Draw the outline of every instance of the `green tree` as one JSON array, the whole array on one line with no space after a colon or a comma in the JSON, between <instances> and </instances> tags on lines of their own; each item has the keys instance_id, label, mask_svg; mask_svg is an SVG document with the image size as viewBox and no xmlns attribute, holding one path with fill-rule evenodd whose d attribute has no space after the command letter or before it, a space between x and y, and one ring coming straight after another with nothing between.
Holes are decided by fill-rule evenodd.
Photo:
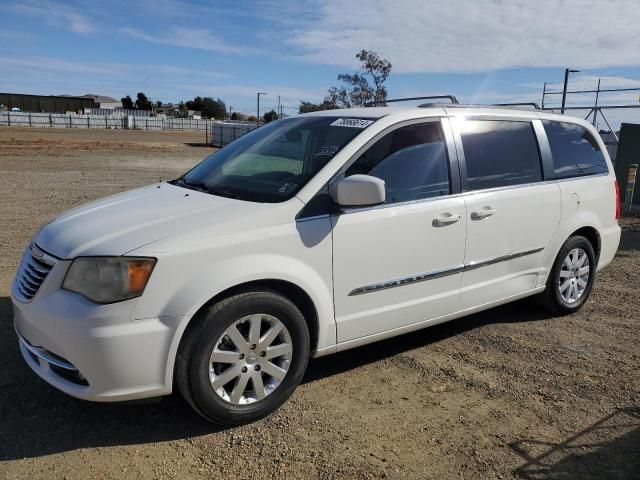
<instances>
[{"instance_id":1,"label":"green tree","mask_svg":"<svg viewBox=\"0 0 640 480\"><path fill-rule=\"evenodd\" d=\"M152 109L152 105L148 98L147 97L143 92L139 92L138 94L137 92L137 98L135 102L135 105L138 110L150 110Z\"/></svg>"},{"instance_id":2,"label":"green tree","mask_svg":"<svg viewBox=\"0 0 640 480\"><path fill-rule=\"evenodd\" d=\"M264 123L268 123L270 122L278 119L278 115L273 109L269 111L264 113L263 118Z\"/></svg>"},{"instance_id":3,"label":"green tree","mask_svg":"<svg viewBox=\"0 0 640 480\"><path fill-rule=\"evenodd\" d=\"M226 103L220 99L215 100L210 97L204 97L197 96L191 101L186 101L186 107L190 110L198 111L202 113L202 115L208 118L213 118L224 119L226 116Z\"/></svg>"},{"instance_id":4,"label":"green tree","mask_svg":"<svg viewBox=\"0 0 640 480\"><path fill-rule=\"evenodd\" d=\"M124 109L134 109L134 104L130 96L128 95L125 97L121 98L122 105Z\"/></svg>"},{"instance_id":5,"label":"green tree","mask_svg":"<svg viewBox=\"0 0 640 480\"><path fill-rule=\"evenodd\" d=\"M327 96L323 102L319 103L314 103L305 101L301 101L299 107L299 114L313 112L317 111L328 110L336 108L330 100L329 101Z\"/></svg>"}]
</instances>

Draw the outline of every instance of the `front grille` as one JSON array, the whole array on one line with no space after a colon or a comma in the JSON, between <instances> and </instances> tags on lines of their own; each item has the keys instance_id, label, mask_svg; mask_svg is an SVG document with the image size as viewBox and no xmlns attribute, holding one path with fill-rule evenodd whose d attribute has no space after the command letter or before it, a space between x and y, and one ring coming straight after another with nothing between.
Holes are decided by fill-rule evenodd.
<instances>
[{"instance_id":1,"label":"front grille","mask_svg":"<svg viewBox=\"0 0 640 480\"><path fill-rule=\"evenodd\" d=\"M22 258L16 277L16 286L19 293L25 301L31 300L40 288L53 266L49 260L44 260L45 253L33 244L25 252Z\"/></svg>"}]
</instances>

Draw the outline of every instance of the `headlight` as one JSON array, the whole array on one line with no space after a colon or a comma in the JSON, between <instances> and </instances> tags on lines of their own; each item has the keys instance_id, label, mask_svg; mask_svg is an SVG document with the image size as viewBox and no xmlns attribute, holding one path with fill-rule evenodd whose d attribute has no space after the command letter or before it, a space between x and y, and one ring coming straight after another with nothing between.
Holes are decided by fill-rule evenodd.
<instances>
[{"instance_id":1,"label":"headlight","mask_svg":"<svg viewBox=\"0 0 640 480\"><path fill-rule=\"evenodd\" d=\"M95 303L112 303L138 297L142 294L156 262L155 258L127 257L79 257L73 261L64 279L62 288L82 295Z\"/></svg>"}]
</instances>

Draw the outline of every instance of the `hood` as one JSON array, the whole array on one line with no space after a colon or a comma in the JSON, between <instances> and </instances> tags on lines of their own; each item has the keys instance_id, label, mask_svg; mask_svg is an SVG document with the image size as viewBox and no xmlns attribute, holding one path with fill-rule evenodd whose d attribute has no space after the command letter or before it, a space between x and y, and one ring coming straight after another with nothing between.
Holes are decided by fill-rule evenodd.
<instances>
[{"instance_id":1,"label":"hood","mask_svg":"<svg viewBox=\"0 0 640 480\"><path fill-rule=\"evenodd\" d=\"M140 247L175 234L196 229L211 221L222 222L240 216L254 214L262 209L265 205L221 197L176 186L166 183L161 183L129 191L86 204L63 213L44 226L36 235L36 244L48 253L63 259L70 259L80 256L105 255L121 255Z\"/></svg>"}]
</instances>

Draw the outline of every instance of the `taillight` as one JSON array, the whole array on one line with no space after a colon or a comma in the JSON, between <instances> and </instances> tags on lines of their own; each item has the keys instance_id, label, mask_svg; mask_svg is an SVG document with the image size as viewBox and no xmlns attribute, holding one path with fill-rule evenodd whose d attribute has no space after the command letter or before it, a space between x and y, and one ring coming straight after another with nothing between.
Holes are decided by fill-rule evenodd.
<instances>
[{"instance_id":1,"label":"taillight","mask_svg":"<svg viewBox=\"0 0 640 480\"><path fill-rule=\"evenodd\" d=\"M615 213L615 219L617 220L620 218L621 214L620 190L619 185L617 179L615 181L615 194L616 198Z\"/></svg>"}]
</instances>

